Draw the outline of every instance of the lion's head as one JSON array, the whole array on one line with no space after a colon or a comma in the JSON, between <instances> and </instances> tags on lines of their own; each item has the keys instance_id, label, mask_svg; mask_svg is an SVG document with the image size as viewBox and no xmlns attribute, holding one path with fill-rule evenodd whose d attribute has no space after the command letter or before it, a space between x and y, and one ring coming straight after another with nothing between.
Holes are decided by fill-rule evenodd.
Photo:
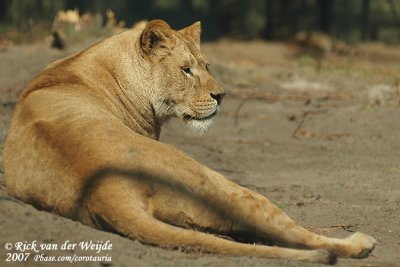
<instances>
[{"instance_id":1,"label":"lion's head","mask_svg":"<svg viewBox=\"0 0 400 267\"><path fill-rule=\"evenodd\" d=\"M224 94L224 89L211 75L209 71L209 65L205 57L200 50L200 31L201 33L200 21L190 26L178 31L172 30L168 24L160 19L148 22L141 35L141 48L144 56L150 63L151 68L150 70L155 81L154 93L157 112L165 117L176 117L180 118L189 126L201 132L206 131L212 123L213 119L217 113Z\"/></svg>"}]
</instances>

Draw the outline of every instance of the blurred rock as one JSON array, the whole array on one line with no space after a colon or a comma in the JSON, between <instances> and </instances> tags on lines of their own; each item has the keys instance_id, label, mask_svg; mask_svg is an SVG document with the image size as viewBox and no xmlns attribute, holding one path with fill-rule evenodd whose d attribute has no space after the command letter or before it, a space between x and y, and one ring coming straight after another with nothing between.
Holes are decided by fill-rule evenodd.
<instances>
[{"instance_id":1,"label":"blurred rock","mask_svg":"<svg viewBox=\"0 0 400 267\"><path fill-rule=\"evenodd\" d=\"M328 35L323 33L310 31L301 31L296 33L293 39L296 43L307 49L309 49L317 53L327 54L332 52L336 52L342 54L348 54L351 50L350 48L345 42L333 39Z\"/></svg>"}]
</instances>

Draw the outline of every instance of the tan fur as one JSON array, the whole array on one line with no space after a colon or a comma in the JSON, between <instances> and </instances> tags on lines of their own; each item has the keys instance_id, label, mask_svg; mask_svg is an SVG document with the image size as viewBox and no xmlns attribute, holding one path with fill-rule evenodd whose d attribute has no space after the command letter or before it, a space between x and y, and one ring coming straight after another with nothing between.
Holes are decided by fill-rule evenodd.
<instances>
[{"instance_id":1,"label":"tan fur","mask_svg":"<svg viewBox=\"0 0 400 267\"><path fill-rule=\"evenodd\" d=\"M164 21L156 20L107 39L83 51L51 64L30 82L18 101L9 131L4 153L5 177L10 194L39 207L82 222L87 225L114 232L147 243L162 246L193 246L212 253L304 260L314 262L333 263L336 256L359 258L367 256L376 242L369 236L358 233L346 239L328 238L308 231L297 224L266 198L232 182L216 172L200 164L175 148L158 141L161 125L172 117L179 117L188 125L204 132L210 124L223 94L223 88L207 71L205 58L200 51L200 22L179 31L174 31ZM283 246L300 249L245 244L222 238L220 235L249 237Z\"/></svg>"}]
</instances>

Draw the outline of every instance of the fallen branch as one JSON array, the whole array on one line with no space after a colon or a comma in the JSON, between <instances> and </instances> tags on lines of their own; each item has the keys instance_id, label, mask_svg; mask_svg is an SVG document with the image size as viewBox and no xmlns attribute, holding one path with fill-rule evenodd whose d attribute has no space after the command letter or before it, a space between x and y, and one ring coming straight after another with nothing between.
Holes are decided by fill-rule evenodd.
<instances>
[{"instance_id":1,"label":"fallen branch","mask_svg":"<svg viewBox=\"0 0 400 267\"><path fill-rule=\"evenodd\" d=\"M313 114L325 113L328 111L326 110L316 110L314 111L305 111L300 122L297 126L293 132L292 137L294 138L298 138L296 137L301 136L315 138L319 138L323 140L329 140L329 141L339 137L349 136L352 134L346 132L342 133L331 133L317 132L313 132L308 130L303 127L305 121L308 115Z\"/></svg>"},{"instance_id":2,"label":"fallen branch","mask_svg":"<svg viewBox=\"0 0 400 267\"><path fill-rule=\"evenodd\" d=\"M327 233L335 230L338 228L342 228L340 229L350 232L354 232L354 230L350 229L358 226L358 224L337 224L339 225L335 225L323 227L306 227L310 230L322 233Z\"/></svg>"},{"instance_id":3,"label":"fallen branch","mask_svg":"<svg viewBox=\"0 0 400 267\"><path fill-rule=\"evenodd\" d=\"M228 94L232 97L237 98L241 98L242 100L237 107L235 111L234 118L234 124L236 128L239 122L239 118L240 112L244 105L247 101L252 100L263 101L269 103L274 103L280 101L299 101L303 102L308 103L313 99L326 101L331 100L338 100L351 99L352 97L348 95L344 94L329 94L325 95L313 96L309 94L304 93L300 94L293 93L289 95L275 94L268 92L248 92L240 90L230 90L232 91Z\"/></svg>"},{"instance_id":4,"label":"fallen branch","mask_svg":"<svg viewBox=\"0 0 400 267\"><path fill-rule=\"evenodd\" d=\"M235 111L234 118L234 124L236 128L238 126L239 116L240 111L246 102L250 99L251 99L251 96L249 96L247 97L241 101Z\"/></svg>"},{"instance_id":5,"label":"fallen branch","mask_svg":"<svg viewBox=\"0 0 400 267\"><path fill-rule=\"evenodd\" d=\"M335 138L349 136L352 134L348 133L330 133L316 132L312 132L307 130L303 128L299 128L298 130L297 128L296 135L294 136L302 135L300 136L315 138L319 138L323 140L327 140L330 141L334 139Z\"/></svg>"},{"instance_id":6,"label":"fallen branch","mask_svg":"<svg viewBox=\"0 0 400 267\"><path fill-rule=\"evenodd\" d=\"M306 117L310 114L314 114L325 113L328 111L326 110L318 110L314 111L305 111L303 114L301 119L299 123L295 129L292 135L293 138L296 138L299 132L304 129L303 127Z\"/></svg>"},{"instance_id":7,"label":"fallen branch","mask_svg":"<svg viewBox=\"0 0 400 267\"><path fill-rule=\"evenodd\" d=\"M292 91L286 91L290 94L278 94L265 91L259 91L253 92L257 89L249 90L244 90L241 88L237 89L231 89L229 92L229 96L236 98L240 98L244 99L248 98L251 99L264 101L272 103L279 101L306 101L311 99L322 100L341 100L352 99L352 96L344 93L326 93L318 94L314 92L308 92L304 91L300 92Z\"/></svg>"}]
</instances>

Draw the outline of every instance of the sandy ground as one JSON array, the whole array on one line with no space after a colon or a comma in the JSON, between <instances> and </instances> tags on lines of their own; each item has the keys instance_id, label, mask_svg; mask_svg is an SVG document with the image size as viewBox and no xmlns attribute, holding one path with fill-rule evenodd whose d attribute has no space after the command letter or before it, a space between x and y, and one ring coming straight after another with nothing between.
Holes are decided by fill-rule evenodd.
<instances>
[{"instance_id":1,"label":"sandy ground","mask_svg":"<svg viewBox=\"0 0 400 267\"><path fill-rule=\"evenodd\" d=\"M231 179L266 196L301 224L312 230L329 236L344 237L356 231L368 233L378 239L378 245L369 258L361 260L339 259L338 266L378 267L383 266L400 266L400 122L399 96L400 48L366 45L349 55L329 55L317 61L290 44L254 42L248 43L221 41L202 46L213 64L212 71L225 84L228 94L223 102L222 110L214 126L206 136L199 136L186 129L179 121L173 120L163 128L161 141L173 144L203 163L219 171ZM307 266L311 264L244 257L231 257L163 249L142 244L120 236L92 229L73 221L39 210L7 195L2 174L0 170L0 250L2 266L41 266L47 263L34 261L33 255L63 256L82 255L110 256L113 261L79 262L58 262L59 266L299 266ZM39 44L13 47L0 50L0 149L2 149L17 94L28 80L50 62L88 45L90 41L59 52ZM8 243L25 242L30 243L35 240L40 244L58 244L57 250L41 250L32 253L26 262L7 262L7 250L3 247ZM113 249L97 253L76 248L72 250L61 250L61 245L68 240L73 243L84 241L105 242L109 239Z\"/></svg>"}]
</instances>

